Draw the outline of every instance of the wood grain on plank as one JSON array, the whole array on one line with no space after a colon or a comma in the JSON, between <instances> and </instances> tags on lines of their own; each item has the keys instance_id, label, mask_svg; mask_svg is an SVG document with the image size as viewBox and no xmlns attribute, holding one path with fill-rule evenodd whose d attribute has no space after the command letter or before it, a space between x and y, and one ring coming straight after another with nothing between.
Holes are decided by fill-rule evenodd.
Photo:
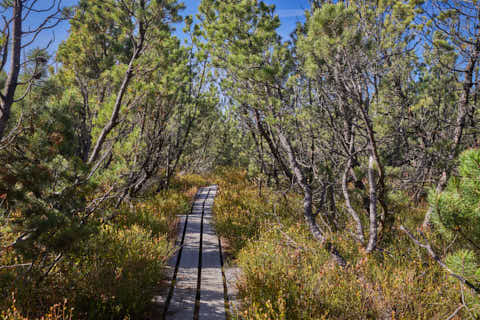
<instances>
[{"instance_id":1,"label":"wood grain on plank","mask_svg":"<svg viewBox=\"0 0 480 320\"><path fill-rule=\"evenodd\" d=\"M205 188L201 188L197 194L191 213L186 220L186 230L177 273L173 294L165 318L173 320L182 319L194 319L196 296L199 300L197 307L198 319L207 320L226 319L224 290L221 263L221 257L218 238L212 224L212 209L217 187L212 186ZM199 270L199 261L201 261L201 269ZM197 289L201 290L197 296ZM203 228L201 227L203 215ZM200 281L197 280L200 273Z\"/></svg>"},{"instance_id":2,"label":"wood grain on plank","mask_svg":"<svg viewBox=\"0 0 480 320\"><path fill-rule=\"evenodd\" d=\"M203 203L208 193L208 189L202 187L198 193L192 209L192 213L188 216L186 230L176 279L172 297L170 302L168 308L165 318L173 320L180 319L193 319L196 293L197 289L198 258L199 254L201 215Z\"/></svg>"},{"instance_id":3,"label":"wood grain on plank","mask_svg":"<svg viewBox=\"0 0 480 320\"><path fill-rule=\"evenodd\" d=\"M203 235L202 254L201 286L200 297L199 319L210 319L214 320L221 319L226 319L223 280L221 268L221 260L218 237L215 233L212 223L212 216L213 198L216 192L216 187L211 187L210 194L213 196L207 200L205 205Z\"/></svg>"}]
</instances>

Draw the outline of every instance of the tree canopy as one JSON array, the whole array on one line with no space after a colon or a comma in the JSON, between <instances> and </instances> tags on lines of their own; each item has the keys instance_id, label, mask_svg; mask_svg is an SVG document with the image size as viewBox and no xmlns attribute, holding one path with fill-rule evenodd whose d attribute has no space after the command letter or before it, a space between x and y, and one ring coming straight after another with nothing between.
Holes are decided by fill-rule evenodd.
<instances>
[{"instance_id":1,"label":"tree canopy","mask_svg":"<svg viewBox=\"0 0 480 320\"><path fill-rule=\"evenodd\" d=\"M133 237L132 231L108 229L129 219L126 212L153 195L178 191L178 177L190 173L218 172L219 168L232 167L244 170L262 198L264 189L285 197L291 192L302 199L301 206L285 208L286 216L300 217L311 238L333 262L339 275L371 258L379 266L379 273L388 273L387 257L409 256L414 247L422 261L432 261L461 284L462 304L449 320L461 311L472 318L478 317L480 285L478 206L479 187L478 112L480 41L480 4L475 1L428 1L408 0L356 1L312 1L289 39L280 37L281 20L274 6L258 0L201 0L196 17L183 16L184 3L174 0L81 0L71 9L54 0L46 7L34 0L0 1L3 16L0 55L0 271L11 271L2 284L20 277L23 284L41 284L49 275L80 267L85 246L95 247L109 237ZM34 46L36 37L65 20L70 24L68 35L55 52ZM375 292L372 305L381 305L386 299L372 280L365 285ZM29 15L47 13L39 25L31 27ZM371 275L352 272L348 275L362 282ZM181 38L175 31L181 22L186 24ZM153 235L134 229L146 239ZM400 245L398 239L408 240L408 247ZM385 313L395 313L394 306L387 307ZM298 255L309 256L303 248ZM469 290L465 301L464 284Z\"/></svg>"}]
</instances>

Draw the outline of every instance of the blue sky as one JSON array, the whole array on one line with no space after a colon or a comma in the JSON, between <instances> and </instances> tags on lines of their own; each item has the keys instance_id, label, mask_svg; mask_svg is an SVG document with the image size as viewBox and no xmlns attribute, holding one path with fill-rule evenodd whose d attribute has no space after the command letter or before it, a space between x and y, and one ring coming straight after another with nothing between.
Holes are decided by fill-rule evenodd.
<instances>
[{"instance_id":1,"label":"blue sky","mask_svg":"<svg viewBox=\"0 0 480 320\"><path fill-rule=\"evenodd\" d=\"M265 0L264 2L268 4L275 4L277 12L281 20L282 24L279 29L279 33L284 37L288 37L295 27L298 21L304 22L304 13L305 9L309 8L308 0Z\"/></svg>"},{"instance_id":2,"label":"blue sky","mask_svg":"<svg viewBox=\"0 0 480 320\"><path fill-rule=\"evenodd\" d=\"M304 20L304 10L309 7L308 0L264 0L264 2L270 5L273 4L276 6L276 10L281 20L282 24L279 30L280 35L285 38L288 38L290 33L294 30L296 23ZM54 53L59 44L68 37L69 24L65 21L60 24L54 29L49 31L43 32L36 42L34 46L45 47L54 37L54 41L48 50L52 53ZM183 0L186 6L186 10L181 14L186 15L194 15L197 11L200 0ZM33 27L39 24L43 17L38 14L33 16L26 22ZM72 5L76 4L78 0L62 0L62 5ZM180 25L176 27L179 33L182 28ZM47 3L42 1L39 3Z\"/></svg>"},{"instance_id":3,"label":"blue sky","mask_svg":"<svg viewBox=\"0 0 480 320\"><path fill-rule=\"evenodd\" d=\"M53 41L49 48L49 52L55 52L59 44L68 37L68 33L69 25L67 21L62 22L53 29L43 31L37 38L35 42L28 48L41 47L46 47L50 41ZM23 27L23 31L34 29L40 25L48 15L49 15L54 11L50 11L45 13L36 13L32 12L29 16L25 23ZM45 9L51 6L52 0L47 1L43 0L36 3L35 9ZM71 6L76 4L79 0L61 0L61 6ZM58 0L56 2L58 5Z\"/></svg>"},{"instance_id":4,"label":"blue sky","mask_svg":"<svg viewBox=\"0 0 480 320\"><path fill-rule=\"evenodd\" d=\"M294 30L297 21L303 21L304 15L304 10L309 8L308 0L263 0L266 4L271 5L275 5L278 14L281 20L282 24L279 29L279 33L284 37L288 37L290 33ZM186 4L186 9L183 14L188 15L194 15L196 12L201 0L184 0L185 6Z\"/></svg>"}]
</instances>

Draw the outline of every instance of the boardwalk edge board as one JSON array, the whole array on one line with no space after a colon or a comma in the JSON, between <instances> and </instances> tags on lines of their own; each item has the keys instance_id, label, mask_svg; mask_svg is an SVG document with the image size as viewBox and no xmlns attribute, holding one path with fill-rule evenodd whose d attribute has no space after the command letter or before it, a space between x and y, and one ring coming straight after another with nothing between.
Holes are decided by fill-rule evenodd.
<instances>
[{"instance_id":1,"label":"boardwalk edge board","mask_svg":"<svg viewBox=\"0 0 480 320\"><path fill-rule=\"evenodd\" d=\"M191 207L190 206L190 211L181 218L180 219L180 224L184 224L181 232L180 242L178 242L178 237L177 240L178 249L175 255L176 259L175 258L175 263L174 270L170 286L168 291L168 295L166 299L162 316L162 320L165 320L168 309L173 293L176 280L182 252L185 237L189 215L192 214L195 203L197 200L198 192L194 197Z\"/></svg>"}]
</instances>

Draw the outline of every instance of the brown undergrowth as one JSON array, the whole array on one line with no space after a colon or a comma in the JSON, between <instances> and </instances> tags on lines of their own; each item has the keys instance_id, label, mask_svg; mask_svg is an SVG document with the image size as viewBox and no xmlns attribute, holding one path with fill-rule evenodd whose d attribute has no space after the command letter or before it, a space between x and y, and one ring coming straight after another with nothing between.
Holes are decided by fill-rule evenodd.
<instances>
[{"instance_id":1,"label":"brown undergrowth","mask_svg":"<svg viewBox=\"0 0 480 320\"><path fill-rule=\"evenodd\" d=\"M172 253L176 227L176 215L187 212L198 187L208 184L208 180L202 176L185 174L176 176L168 190L157 193L152 190L139 199L134 200L121 206L120 211L114 220L99 225L98 230L76 247L80 248L68 253L46 277L31 272L24 267L0 269L0 319L24 320L29 319L59 320L80 319L109 319L148 318L152 299L159 287L166 284L162 279L166 262ZM27 262L16 256L14 249L0 254L0 265L22 264ZM8 243L11 239L1 238L2 243Z\"/></svg>"},{"instance_id":2,"label":"brown undergrowth","mask_svg":"<svg viewBox=\"0 0 480 320\"><path fill-rule=\"evenodd\" d=\"M242 276L237 285L239 290L240 310L234 317L241 319L443 319L452 315L462 302L462 292L459 283L450 278L420 249L414 246L395 226L400 223L413 226L420 221L424 210L411 208L407 197L398 194L390 196L390 204L397 221L388 237L384 237L381 243L383 251L367 255L346 232L330 233L329 237L348 261L348 266L343 269L331 263L327 252L317 242L312 239L301 218L301 197L293 193L283 194L264 188L260 197L257 186L248 180L246 172L235 170L223 170L217 180L220 190L215 202L214 212L216 228L221 237L228 239L232 262L242 269ZM463 319L469 315L469 311L465 308L450 319ZM351 227L346 219L342 226L344 231Z\"/></svg>"}]
</instances>

